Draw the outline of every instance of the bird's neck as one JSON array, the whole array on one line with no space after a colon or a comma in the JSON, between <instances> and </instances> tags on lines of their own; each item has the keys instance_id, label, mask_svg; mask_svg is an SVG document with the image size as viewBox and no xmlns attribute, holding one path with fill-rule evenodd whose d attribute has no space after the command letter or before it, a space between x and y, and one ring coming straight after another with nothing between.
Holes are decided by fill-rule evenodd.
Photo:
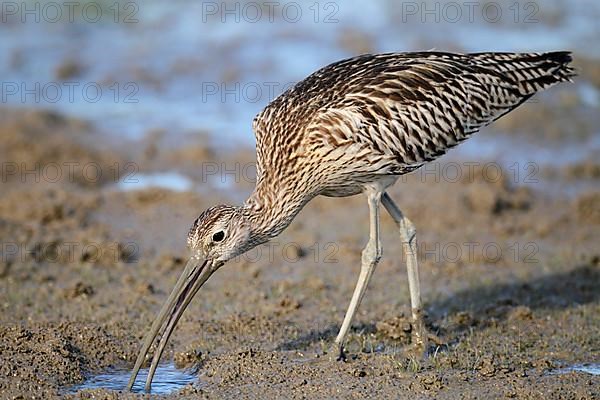
<instances>
[{"instance_id":1,"label":"bird's neck","mask_svg":"<svg viewBox=\"0 0 600 400\"><path fill-rule=\"evenodd\" d=\"M262 179L257 182L256 188L244 204L242 208L246 217L250 221L252 228L252 234L257 242L265 242L277 236L288 227L295 217L309 200L313 197L310 193L288 184L284 181L278 180L278 184L270 183L274 181Z\"/></svg>"}]
</instances>

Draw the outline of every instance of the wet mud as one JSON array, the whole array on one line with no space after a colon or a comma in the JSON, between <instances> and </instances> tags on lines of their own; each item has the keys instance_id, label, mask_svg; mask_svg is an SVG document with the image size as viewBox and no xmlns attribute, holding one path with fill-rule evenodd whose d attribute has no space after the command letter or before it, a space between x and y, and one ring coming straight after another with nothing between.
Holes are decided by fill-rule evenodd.
<instances>
[{"instance_id":1,"label":"wet mud","mask_svg":"<svg viewBox=\"0 0 600 400\"><path fill-rule=\"evenodd\" d=\"M390 192L417 227L423 296L431 338L428 357L420 357L412 351L408 287L399 235L393 222L384 215L382 226L384 256L375 273L348 340L347 362L333 362L324 354L335 337L358 275L361 249L367 241L368 211L363 196L341 199L319 198L309 204L283 236L220 269L200 292L179 323L163 360L177 371L193 371L195 381L164 395L168 398L362 398L371 396L401 398L599 398L600 376L579 371L556 372L572 365L599 362L600 318L600 183L594 160L540 169L537 183L515 181L510 171L500 168L500 176L477 167L460 180L436 179L414 173L401 180ZM186 146L163 146L160 134L149 135L130 148L102 140L91 124L51 112L7 109L2 112L3 159L13 161L16 169L4 170L0 202L0 309L0 393L2 398L38 398L109 399L142 397L101 387L73 389L93 377L131 368L146 329L186 263L185 235L194 217L216 202L239 203L253 187L252 173L221 186L193 168L200 162L253 162L253 149L225 152L204 142L201 134ZM119 185L130 161L136 165L135 174L174 170L191 181L186 190ZM51 180L49 165L60 165L80 161L69 176ZM102 177L91 179L85 167L93 164L103 172ZM546 191L545 182L557 183L573 190Z\"/></svg>"}]
</instances>

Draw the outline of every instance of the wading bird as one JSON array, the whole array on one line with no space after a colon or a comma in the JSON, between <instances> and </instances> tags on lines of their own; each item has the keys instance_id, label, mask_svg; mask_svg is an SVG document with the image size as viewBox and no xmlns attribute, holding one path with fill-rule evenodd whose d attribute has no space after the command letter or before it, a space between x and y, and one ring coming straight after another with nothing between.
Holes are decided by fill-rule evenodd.
<instances>
[{"instance_id":1,"label":"wading bird","mask_svg":"<svg viewBox=\"0 0 600 400\"><path fill-rule=\"evenodd\" d=\"M145 388L150 389L152 378L166 344L179 319L193 297L210 276L229 260L279 235L310 200L319 195L341 197L365 193L370 213L370 233L368 242L362 253L362 264L358 281L335 343L335 352L343 357L344 341L371 276L382 255L379 224L381 203L397 224L406 257L412 314L416 341L425 344L426 336L423 324L416 247L416 231L410 220L401 212L386 191L399 177L437 158L484 126L517 107L537 92L574 76L569 52L530 53L490 53L458 54L438 52L368 54L336 62L317 71L272 101L252 122L256 137L257 181L254 191L242 206L219 205L209 208L198 217L189 231L188 242L192 255L176 285L147 333L128 385L130 390L155 338L161 337L154 354Z\"/></svg>"}]
</instances>

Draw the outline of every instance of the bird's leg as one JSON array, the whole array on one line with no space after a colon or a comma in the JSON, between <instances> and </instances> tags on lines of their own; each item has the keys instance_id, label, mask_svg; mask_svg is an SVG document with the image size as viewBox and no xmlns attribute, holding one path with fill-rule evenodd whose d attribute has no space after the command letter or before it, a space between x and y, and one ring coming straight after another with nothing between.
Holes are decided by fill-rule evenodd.
<instances>
[{"instance_id":1,"label":"bird's leg","mask_svg":"<svg viewBox=\"0 0 600 400\"><path fill-rule=\"evenodd\" d=\"M379 225L379 209L381 198L381 192L371 191L367 192L370 215L370 236L369 241L362 253L362 262L360 274L350 304L346 313L338 335L335 340L334 351L337 351L337 359L344 359L344 351L343 346L354 316L361 301L364 295L369 281L376 266L382 255L382 247L380 242Z\"/></svg>"},{"instance_id":2,"label":"bird's leg","mask_svg":"<svg viewBox=\"0 0 600 400\"><path fill-rule=\"evenodd\" d=\"M413 324L414 325L413 336L414 343L421 347L426 351L427 349L427 333L424 325L420 289L419 273L417 257L417 247L416 230L413 224L401 211L387 193L384 193L382 197L382 203L398 226L406 260L410 295Z\"/></svg>"}]
</instances>

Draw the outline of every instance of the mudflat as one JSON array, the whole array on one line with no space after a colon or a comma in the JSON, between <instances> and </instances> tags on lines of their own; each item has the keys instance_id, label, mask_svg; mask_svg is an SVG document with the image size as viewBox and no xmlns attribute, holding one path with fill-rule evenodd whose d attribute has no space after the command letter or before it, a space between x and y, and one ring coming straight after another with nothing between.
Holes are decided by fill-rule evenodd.
<instances>
[{"instance_id":1,"label":"mudflat","mask_svg":"<svg viewBox=\"0 0 600 400\"><path fill-rule=\"evenodd\" d=\"M331 362L323 354L335 337L359 273L361 251L367 239L368 209L362 196L339 199L319 198L311 202L282 236L219 269L184 313L162 362L194 376L194 382L165 394L169 398L537 398L591 399L600 397L600 376L568 368L600 361L600 168L598 158L547 166L506 167L492 159L458 160L449 156L430 169L417 171L400 180L390 193L417 227L423 296L431 338L430 354L422 359L411 350L408 287L400 239L393 221L384 214L382 226L384 252L350 334L347 362ZM103 138L89 123L52 112L3 109L0 127L4 165L0 195L0 311L0 398L142 398L142 394L120 392L101 387L72 389L96 375L131 369L146 328L164 301L186 261L185 239L189 226L202 210L218 202L239 203L252 190L253 149L223 152L201 137L179 146L164 146L149 135L130 147ZM505 130L530 113L552 115L536 127L543 133L566 121L567 116L554 114L536 104L502 122ZM238 166L238 174L226 179L215 170L198 166Z\"/></svg>"}]
</instances>

